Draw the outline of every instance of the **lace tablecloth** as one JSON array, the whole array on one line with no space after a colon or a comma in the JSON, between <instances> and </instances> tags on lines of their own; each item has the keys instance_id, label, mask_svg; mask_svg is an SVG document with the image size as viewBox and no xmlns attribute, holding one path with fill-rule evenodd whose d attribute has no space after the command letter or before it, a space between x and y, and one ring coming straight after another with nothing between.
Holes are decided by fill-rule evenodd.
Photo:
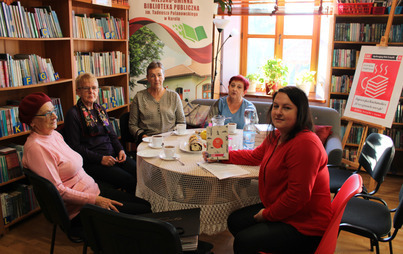
<instances>
[{"instance_id":1,"label":"lace tablecloth","mask_svg":"<svg viewBox=\"0 0 403 254\"><path fill-rule=\"evenodd\" d=\"M156 212L190 208L201 207L201 223L200 227L201 233L212 235L227 229L227 217L233 211L245 206L251 205L260 202L258 191L258 177L259 167L255 166L242 166L242 168L250 172L251 174L220 180L209 172L195 164L204 160L201 153L191 153L183 148L183 144L195 130L187 130L187 135L180 136L172 135L168 133L163 134L165 144L175 145L181 161L185 163L183 167L177 160L169 161L163 160L159 157L146 158L137 155L137 188L136 195L149 201L152 205L152 210ZM137 152L148 150L157 150L149 147L148 143L143 142L138 147ZM242 138L241 133L232 138ZM159 149L162 154L163 149Z\"/></svg>"}]
</instances>

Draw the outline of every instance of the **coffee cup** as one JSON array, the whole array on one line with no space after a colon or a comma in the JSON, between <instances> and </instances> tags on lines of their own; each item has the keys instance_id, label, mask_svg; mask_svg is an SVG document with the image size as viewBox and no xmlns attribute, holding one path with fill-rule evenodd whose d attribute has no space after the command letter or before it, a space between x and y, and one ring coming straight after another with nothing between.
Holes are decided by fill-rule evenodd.
<instances>
[{"instance_id":1,"label":"coffee cup","mask_svg":"<svg viewBox=\"0 0 403 254\"><path fill-rule=\"evenodd\" d=\"M176 148L174 145L165 145L163 149L164 154L166 159L170 159L174 157Z\"/></svg>"},{"instance_id":2,"label":"coffee cup","mask_svg":"<svg viewBox=\"0 0 403 254\"><path fill-rule=\"evenodd\" d=\"M177 124L176 127L177 134L181 134L180 135L185 133L186 131L186 124Z\"/></svg>"},{"instance_id":3,"label":"coffee cup","mask_svg":"<svg viewBox=\"0 0 403 254\"><path fill-rule=\"evenodd\" d=\"M163 137L160 135L156 135L152 136L152 146L157 148L162 146L163 141Z\"/></svg>"},{"instance_id":4,"label":"coffee cup","mask_svg":"<svg viewBox=\"0 0 403 254\"><path fill-rule=\"evenodd\" d=\"M228 131L230 134L234 134L236 132L237 124L238 123L228 123Z\"/></svg>"}]
</instances>

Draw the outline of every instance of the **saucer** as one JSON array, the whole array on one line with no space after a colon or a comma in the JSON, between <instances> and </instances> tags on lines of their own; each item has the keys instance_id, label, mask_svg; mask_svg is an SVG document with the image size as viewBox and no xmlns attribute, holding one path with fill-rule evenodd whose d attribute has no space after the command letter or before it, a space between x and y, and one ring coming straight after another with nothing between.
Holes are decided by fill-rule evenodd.
<instances>
[{"instance_id":1,"label":"saucer","mask_svg":"<svg viewBox=\"0 0 403 254\"><path fill-rule=\"evenodd\" d=\"M182 136L189 134L185 131L184 133L179 133L176 131L172 132L175 134L173 135Z\"/></svg>"},{"instance_id":2,"label":"saucer","mask_svg":"<svg viewBox=\"0 0 403 254\"><path fill-rule=\"evenodd\" d=\"M141 141L148 143L150 143L152 141L152 137L145 137L141 139L143 140Z\"/></svg>"},{"instance_id":3,"label":"saucer","mask_svg":"<svg viewBox=\"0 0 403 254\"><path fill-rule=\"evenodd\" d=\"M165 154L164 153L160 153L159 157L163 160L169 161L173 161L180 158L180 157L179 155L175 153L173 157L169 158L165 157Z\"/></svg>"},{"instance_id":4,"label":"saucer","mask_svg":"<svg viewBox=\"0 0 403 254\"><path fill-rule=\"evenodd\" d=\"M160 152L161 151L155 150L145 149L147 150L144 150L137 152L137 155L144 158L151 158L159 156Z\"/></svg>"},{"instance_id":5,"label":"saucer","mask_svg":"<svg viewBox=\"0 0 403 254\"><path fill-rule=\"evenodd\" d=\"M162 147L162 145L158 147L156 147L151 143L149 143L148 146L154 149L161 149Z\"/></svg>"}]
</instances>

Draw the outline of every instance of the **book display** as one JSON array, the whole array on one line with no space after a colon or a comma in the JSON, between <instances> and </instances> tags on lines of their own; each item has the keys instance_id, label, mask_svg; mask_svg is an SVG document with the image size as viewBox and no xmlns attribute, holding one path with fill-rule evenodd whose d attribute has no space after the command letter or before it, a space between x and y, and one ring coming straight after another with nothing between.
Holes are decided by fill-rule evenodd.
<instances>
[{"instance_id":1,"label":"book display","mask_svg":"<svg viewBox=\"0 0 403 254\"><path fill-rule=\"evenodd\" d=\"M368 11L366 8L360 9L360 4L342 4L344 9L348 5L350 12L343 11L334 16L334 33L332 47L331 80L329 87L329 106L335 109L343 116L347 101L353 81L356 66L361 48L361 46L376 46L384 35L389 15L377 14L371 15L371 7ZM403 93L402 93L393 124L391 129L387 128L384 133L392 138L394 142L396 150L396 154L390 170L391 174L403 175L403 161L402 157L403 151L402 135L403 129L402 115ZM358 156L357 151L361 137L363 127L357 124L353 126L349 135L342 157L348 160L353 160ZM394 15L389 35L388 47L403 46L402 32L403 22L403 15ZM342 116L342 138L347 122ZM368 135L372 132L378 132L378 130L369 128Z\"/></svg>"},{"instance_id":2,"label":"book display","mask_svg":"<svg viewBox=\"0 0 403 254\"><path fill-rule=\"evenodd\" d=\"M58 125L63 125L64 115L77 101L75 78L84 71L93 73L98 78L100 104L104 105L113 121L113 125L118 129L118 120L121 115L129 110L128 40L128 14L129 8L127 1L121 0L112 1L112 6L97 5L91 0L62 0L58 1L44 0L22 0L18 1L4 0L0 2L0 147L14 147L20 159L24 143L30 132L28 127L18 122L18 103L24 96L36 92L44 92L50 97L57 111ZM38 211L35 200L31 198L32 192L21 190L30 188L24 176L14 167L10 170L2 166L0 185L0 219L0 235L4 234L10 226ZM6 166L8 154L0 154L0 161Z\"/></svg>"}]
</instances>

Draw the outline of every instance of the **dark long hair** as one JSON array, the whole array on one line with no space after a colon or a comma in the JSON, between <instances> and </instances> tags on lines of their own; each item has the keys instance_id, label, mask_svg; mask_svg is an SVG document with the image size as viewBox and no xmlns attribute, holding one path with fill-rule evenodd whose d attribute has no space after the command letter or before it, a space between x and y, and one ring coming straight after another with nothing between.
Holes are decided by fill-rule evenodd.
<instances>
[{"instance_id":1,"label":"dark long hair","mask_svg":"<svg viewBox=\"0 0 403 254\"><path fill-rule=\"evenodd\" d=\"M312 117L307 96L302 90L294 86L288 86L281 88L276 92L274 93L273 98L273 103L278 93L283 93L287 95L291 101L297 108L297 118L296 123L294 127L290 132L286 138L286 142L287 141L295 137L297 133L303 130L307 129L313 131L314 126ZM273 104L269 107L268 116L268 124L274 124L272 119L271 114L273 108ZM275 136L274 130L270 134L270 140L274 140Z\"/></svg>"}]
</instances>

